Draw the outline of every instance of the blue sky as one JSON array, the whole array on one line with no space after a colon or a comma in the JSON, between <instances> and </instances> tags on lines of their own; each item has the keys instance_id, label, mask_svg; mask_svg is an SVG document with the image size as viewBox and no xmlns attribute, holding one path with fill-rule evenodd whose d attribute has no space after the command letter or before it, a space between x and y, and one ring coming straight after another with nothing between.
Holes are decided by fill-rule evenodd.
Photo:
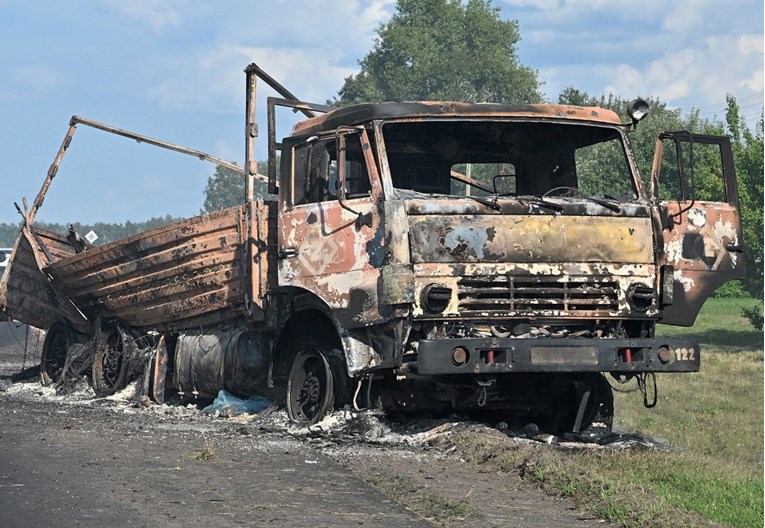
<instances>
[{"instance_id":1,"label":"blue sky","mask_svg":"<svg viewBox=\"0 0 765 528\"><path fill-rule=\"evenodd\" d=\"M302 99L322 103L336 94L347 76L358 71L358 62L371 48L376 29L390 18L396 3L390 0L101 0L60 2L0 0L0 223L20 220L12 202L33 201L74 114L210 153L242 165L243 155L244 66L254 61ZM752 125L763 109L763 2L759 0L645 0L638 2L619 0L493 0L505 19L518 19L522 39L518 46L522 63L538 71L543 91L551 101L567 85L597 95L608 92L626 98L640 95L660 98L674 108L698 108L704 117L723 118L726 94L734 94ZM138 221L161 215L190 216L200 212L207 177L215 170L212 165L80 126L37 219L53 222ZM258 114L262 136L257 149L258 158L265 158L264 100L273 93L260 83Z\"/></svg>"}]
</instances>

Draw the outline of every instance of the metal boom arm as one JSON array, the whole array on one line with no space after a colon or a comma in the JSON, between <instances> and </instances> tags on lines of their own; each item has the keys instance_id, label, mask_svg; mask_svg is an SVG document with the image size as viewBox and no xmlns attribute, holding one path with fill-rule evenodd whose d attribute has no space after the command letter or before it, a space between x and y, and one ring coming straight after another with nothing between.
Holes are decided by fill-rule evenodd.
<instances>
[{"instance_id":1,"label":"metal boom arm","mask_svg":"<svg viewBox=\"0 0 765 528\"><path fill-rule=\"evenodd\" d=\"M113 134L133 139L140 143L145 143L195 157L227 168L240 174L244 174L244 168L201 151L181 146L107 125L74 115L71 119L69 128L53 162L49 169L45 180L29 211L25 211L24 218L26 225L31 224L44 199L50 185L58 170L64 155L72 140L77 125L81 124ZM255 177L266 181L266 177L256 173Z\"/></svg>"}]
</instances>

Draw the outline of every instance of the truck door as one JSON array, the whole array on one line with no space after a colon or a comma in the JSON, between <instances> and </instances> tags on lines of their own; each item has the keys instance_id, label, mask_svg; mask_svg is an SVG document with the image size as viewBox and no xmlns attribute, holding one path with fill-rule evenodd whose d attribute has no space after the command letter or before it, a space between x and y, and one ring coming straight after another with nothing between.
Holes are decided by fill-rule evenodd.
<instances>
[{"instance_id":1,"label":"truck door","mask_svg":"<svg viewBox=\"0 0 765 528\"><path fill-rule=\"evenodd\" d=\"M364 129L349 129L327 137L312 137L282 148L283 158L290 158L282 172L280 206L279 248L279 285L300 287L313 293L322 299L347 329L373 323L379 319L378 288L379 269L384 263L380 216L378 206L381 202L382 189L367 133Z\"/></svg>"},{"instance_id":2,"label":"truck door","mask_svg":"<svg viewBox=\"0 0 765 528\"><path fill-rule=\"evenodd\" d=\"M668 132L659 135L652 170L652 193L658 204L657 212L662 233L658 238L658 261L661 267L663 318L659 322L682 326L691 326L704 302L719 286L731 280L744 278L745 264L736 180L730 141L728 137L691 134L687 132Z\"/></svg>"}]
</instances>

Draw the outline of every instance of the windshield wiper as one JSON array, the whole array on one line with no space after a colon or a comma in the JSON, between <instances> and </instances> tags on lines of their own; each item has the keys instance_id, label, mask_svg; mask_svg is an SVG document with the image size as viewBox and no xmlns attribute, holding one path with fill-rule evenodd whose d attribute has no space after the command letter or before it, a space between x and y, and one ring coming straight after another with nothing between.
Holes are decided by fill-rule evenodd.
<instances>
[{"instance_id":1,"label":"windshield wiper","mask_svg":"<svg viewBox=\"0 0 765 528\"><path fill-rule=\"evenodd\" d=\"M564 207L556 203L550 202L539 196L531 195L524 195L515 197L518 201L528 203L532 203L536 205L540 205L547 208L557 212L563 211Z\"/></svg>"},{"instance_id":2,"label":"windshield wiper","mask_svg":"<svg viewBox=\"0 0 765 528\"><path fill-rule=\"evenodd\" d=\"M604 199L591 196L581 196L581 198L591 201L608 209L614 212L620 213L621 208L618 203L613 203L616 200L610 196L604 195L604 198L609 198L614 201L611 201L607 199Z\"/></svg>"},{"instance_id":3,"label":"windshield wiper","mask_svg":"<svg viewBox=\"0 0 765 528\"><path fill-rule=\"evenodd\" d=\"M497 203L495 196L495 200L488 200L472 195L468 195L464 198L469 198L488 207L496 211L501 210L501 206Z\"/></svg>"}]
</instances>

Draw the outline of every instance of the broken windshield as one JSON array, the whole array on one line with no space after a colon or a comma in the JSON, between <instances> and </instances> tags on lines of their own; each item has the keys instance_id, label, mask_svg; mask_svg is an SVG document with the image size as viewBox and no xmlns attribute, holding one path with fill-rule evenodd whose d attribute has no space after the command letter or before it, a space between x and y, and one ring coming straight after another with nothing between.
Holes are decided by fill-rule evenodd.
<instances>
[{"instance_id":1,"label":"broken windshield","mask_svg":"<svg viewBox=\"0 0 765 528\"><path fill-rule=\"evenodd\" d=\"M393 185L396 189L431 195L486 197L519 196L545 196L600 197L609 200L629 201L638 198L636 189L620 131L614 128L581 124L517 121L480 121L435 120L415 122L391 122L384 125L383 134Z\"/></svg>"}]
</instances>

